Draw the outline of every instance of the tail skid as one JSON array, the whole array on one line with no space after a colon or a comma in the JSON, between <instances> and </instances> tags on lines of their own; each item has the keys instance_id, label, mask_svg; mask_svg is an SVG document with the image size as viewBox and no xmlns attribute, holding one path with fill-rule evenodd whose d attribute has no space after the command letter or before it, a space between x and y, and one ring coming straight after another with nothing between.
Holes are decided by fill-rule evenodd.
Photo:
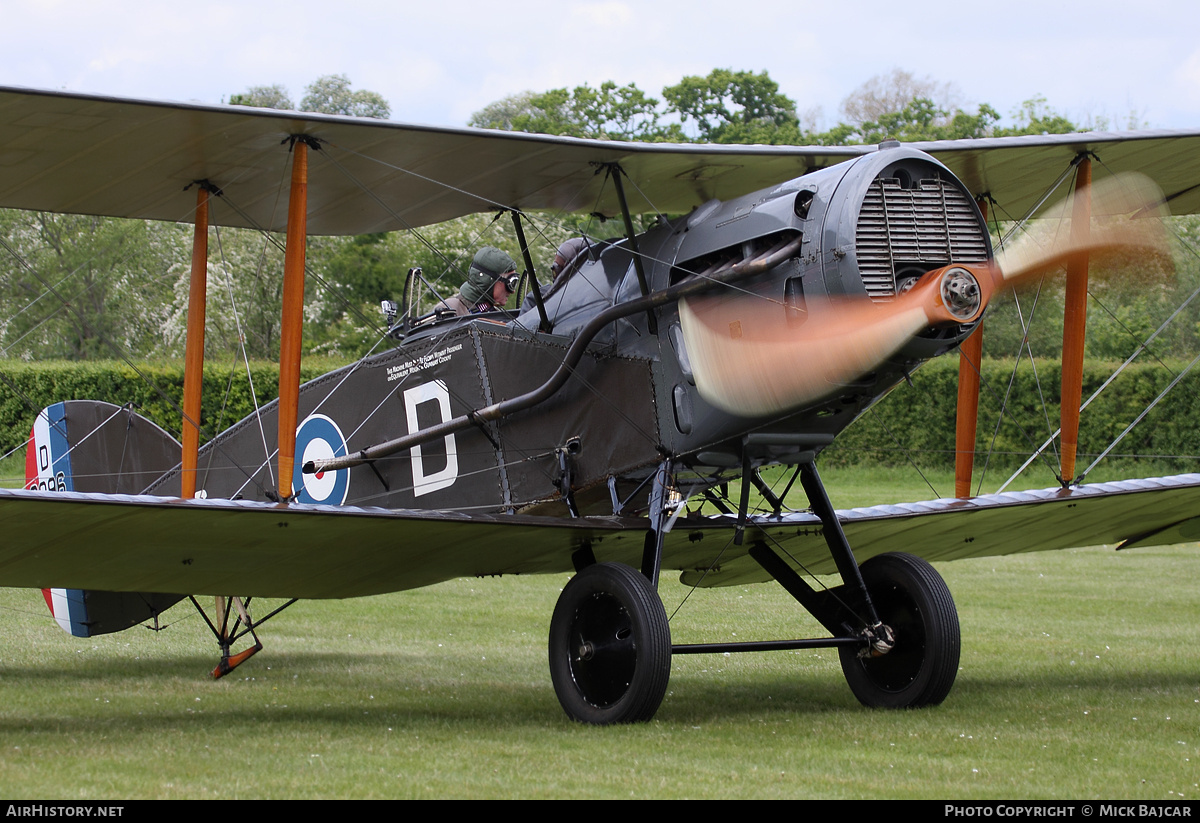
<instances>
[{"instance_id":1,"label":"tail skid","mask_svg":"<svg viewBox=\"0 0 1200 823\"><path fill-rule=\"evenodd\" d=\"M214 679L218 679L229 673L263 649L263 645L256 632L256 628L297 601L294 597L269 613L258 622L251 618L251 598L231 597L215 597L214 608L215 623L194 596L188 596L191 602L211 630L221 650L221 659L211 673ZM231 654L232 645L247 635L253 638L253 645L240 652Z\"/></svg>"}]
</instances>

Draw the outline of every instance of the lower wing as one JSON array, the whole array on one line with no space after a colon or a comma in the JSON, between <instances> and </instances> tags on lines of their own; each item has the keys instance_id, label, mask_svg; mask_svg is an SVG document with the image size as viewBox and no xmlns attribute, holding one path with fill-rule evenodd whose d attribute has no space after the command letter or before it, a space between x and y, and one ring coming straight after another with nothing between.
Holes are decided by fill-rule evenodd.
<instances>
[{"instance_id":1,"label":"lower wing","mask_svg":"<svg viewBox=\"0 0 1200 823\"><path fill-rule=\"evenodd\" d=\"M145 496L0 490L0 586L313 598L345 598L415 588L458 577L571 572L573 554L586 546L600 559L640 565L647 520L627 517L569 519L518 515L491 515L215 500L190 500ZM1180 476L981 496L970 500L944 500L839 511L843 527L859 562L886 551L907 551L933 561L1107 544L1123 548L1200 540L1200 473ZM716 586L768 581L770 577L746 552L755 541L765 541L798 570L819 574L833 571L818 518L808 513L750 517L742 546L733 544L735 517L680 517L664 541L663 568L679 570L686 585Z\"/></svg>"}]
</instances>

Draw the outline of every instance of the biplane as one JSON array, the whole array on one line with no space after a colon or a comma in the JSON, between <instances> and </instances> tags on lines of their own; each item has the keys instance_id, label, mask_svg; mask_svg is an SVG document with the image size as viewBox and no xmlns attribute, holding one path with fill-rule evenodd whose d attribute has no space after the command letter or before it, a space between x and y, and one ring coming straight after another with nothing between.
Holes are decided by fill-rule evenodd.
<instances>
[{"instance_id":1,"label":"biplane","mask_svg":"<svg viewBox=\"0 0 1200 823\"><path fill-rule=\"evenodd\" d=\"M1098 544L1167 545L1200 537L1200 475L1078 486L1066 464L1062 488L837 512L822 486L816 459L842 431L923 362L959 348L964 352L966 443L974 444L969 375L978 365L977 328L994 292L1065 261L1077 284L1090 252L1115 247L1153 252L1153 213L1200 211L1200 131L1086 134L846 147L664 145L421 126L305 113L141 101L3 87L0 93L0 207L188 222L196 224L181 440L127 408L82 399L53 404L33 419L25 489L0 491L0 586L42 588L63 628L84 636L134 626L188 596L215 595L220 676L261 648L248 598L344 598L410 589L462 576L574 572L549 620L549 662L554 689L569 718L595 724L647 721L662 703L674 654L836 647L852 693L866 706L917 707L942 702L959 668L960 631L953 597L929 561ZM300 385L306 237L398 231L493 209L510 212L532 277L530 308L460 316L423 314L408 285L382 348L359 362ZM279 400L199 446L199 399L208 229L212 213L219 224L286 233ZM776 580L826 629L826 637L696 645L676 645L656 586L664 570L699 588ZM584 259L542 292L521 226L538 210L597 212L624 220L624 237L588 244ZM988 198L1016 214L1033 213L1056 185L1073 176L1081 180L1069 239L1036 253L997 255L980 204ZM788 465L810 501L806 512L787 511L761 472ZM1092 198L1103 178L1137 170L1162 191L1134 183L1138 197ZM1093 232L1090 211L1127 227ZM1071 423L1064 419L1063 450L1074 460ZM773 511L749 511L754 487ZM648 231L634 231L633 216L656 215Z\"/></svg>"}]
</instances>

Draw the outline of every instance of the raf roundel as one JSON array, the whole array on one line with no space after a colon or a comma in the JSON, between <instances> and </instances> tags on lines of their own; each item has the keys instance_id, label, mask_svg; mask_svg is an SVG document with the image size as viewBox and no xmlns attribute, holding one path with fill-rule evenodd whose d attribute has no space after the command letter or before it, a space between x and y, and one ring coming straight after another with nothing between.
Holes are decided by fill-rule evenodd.
<instances>
[{"instance_id":1,"label":"raf roundel","mask_svg":"<svg viewBox=\"0 0 1200 823\"><path fill-rule=\"evenodd\" d=\"M336 505L342 505L347 498L350 472L349 468L333 471L327 471L306 475L301 470L305 462L343 456L348 453L344 436L335 422L327 416L314 413L305 419L296 430L296 452L299 456L293 474L293 487L296 491L295 498L297 502Z\"/></svg>"}]
</instances>

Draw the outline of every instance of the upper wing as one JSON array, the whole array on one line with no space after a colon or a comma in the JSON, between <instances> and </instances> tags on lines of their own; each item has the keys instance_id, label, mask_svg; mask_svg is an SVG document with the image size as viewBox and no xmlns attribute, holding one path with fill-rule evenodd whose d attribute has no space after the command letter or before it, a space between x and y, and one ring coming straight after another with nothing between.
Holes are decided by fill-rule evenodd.
<instances>
[{"instance_id":1,"label":"upper wing","mask_svg":"<svg viewBox=\"0 0 1200 823\"><path fill-rule=\"evenodd\" d=\"M872 146L828 147L626 143L490 130L439 128L366 119L228 106L157 102L0 87L0 207L189 222L195 199L183 187L203 179L222 189L231 207L217 210L215 223L280 230L285 225L289 135L318 137L323 148L310 158L308 230L314 234L361 234L420 226L499 207L616 213L619 205L595 164L619 161L640 195L630 192L631 209L640 212L682 213L712 198L728 199L798 177L805 173L876 149ZM1093 176L1134 168L1156 179L1176 214L1200 211L1200 130L1034 136L915 144L948 165L976 194L989 193L1014 217L1037 200L1080 150L1098 152L1101 161Z\"/></svg>"},{"instance_id":2,"label":"upper wing","mask_svg":"<svg viewBox=\"0 0 1200 823\"><path fill-rule=\"evenodd\" d=\"M944 164L976 195L989 194L1006 212L999 219L1019 219L1044 196L1048 186L1067 170L1073 159L1083 152L1093 153L1097 159L1092 166L1093 182L1114 174L1137 172L1152 178L1164 194L1166 204L1175 215L1200 212L1200 130L1147 130L1121 133L1084 133L1053 135L1036 135L909 144L933 155Z\"/></svg>"},{"instance_id":3,"label":"upper wing","mask_svg":"<svg viewBox=\"0 0 1200 823\"><path fill-rule=\"evenodd\" d=\"M367 119L241 107L138 101L0 87L0 207L189 222L195 198L182 190L193 181L207 180L222 189L236 211L221 208L218 223L281 230L286 224L286 193L289 135L306 134L322 140L322 151L310 153L308 231L313 234L362 234L420 226L499 207L617 213L616 197L596 174L596 163L619 161L648 202L631 199L635 211L683 212L714 197L725 199L800 176L803 172L872 150L868 147L832 148L678 145L587 140L491 130L438 128Z\"/></svg>"},{"instance_id":4,"label":"upper wing","mask_svg":"<svg viewBox=\"0 0 1200 823\"><path fill-rule=\"evenodd\" d=\"M318 598L362 596L418 587L458 577L573 571L572 554L586 544L599 559L640 565L646 521L638 518L563 518L423 512L133 496L0 490L0 586ZM934 561L1103 544L1154 545L1200 539L1200 474L912 504L838 512L858 561L888 551L907 551ZM766 541L799 570L822 574L834 571L818 519L810 514L753 518L743 546L732 545L733 518L680 518L665 541L663 568L682 570L685 584L716 586L766 581L771 578L745 552L756 539Z\"/></svg>"}]
</instances>

